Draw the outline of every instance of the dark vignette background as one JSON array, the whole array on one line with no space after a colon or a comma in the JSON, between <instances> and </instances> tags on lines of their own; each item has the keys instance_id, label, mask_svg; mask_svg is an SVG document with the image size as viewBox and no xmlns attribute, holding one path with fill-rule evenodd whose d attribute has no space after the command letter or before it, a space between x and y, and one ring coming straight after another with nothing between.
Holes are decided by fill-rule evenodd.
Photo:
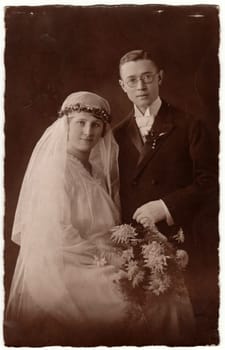
<instances>
[{"instance_id":1,"label":"dark vignette background","mask_svg":"<svg viewBox=\"0 0 225 350\"><path fill-rule=\"evenodd\" d=\"M43 132L55 119L61 104L66 96L73 91L88 90L98 93L108 99L111 104L114 124L127 114L131 106L118 85L118 65L120 57L131 49L145 48L150 51L152 46L159 49L165 72L164 81L161 92L164 99L189 112L199 115L204 119L213 139L215 148L211 151L218 152L218 135L219 110L218 103L219 69L218 55L219 39L219 11L217 6L200 5L196 6L123 5L119 6L49 6L31 7L23 6L5 8L6 43L5 52L6 83L5 88L5 214L4 228L5 246L5 291L7 300L12 276L19 248L10 241L13 220L22 179L33 148ZM217 317L218 294L216 277L217 269L218 223L217 217L218 201L216 197L214 202L206 204L198 222L194 224L199 237L200 257L208 270L208 284L203 285L203 295L207 289L209 301L213 306L212 318Z\"/></svg>"}]
</instances>

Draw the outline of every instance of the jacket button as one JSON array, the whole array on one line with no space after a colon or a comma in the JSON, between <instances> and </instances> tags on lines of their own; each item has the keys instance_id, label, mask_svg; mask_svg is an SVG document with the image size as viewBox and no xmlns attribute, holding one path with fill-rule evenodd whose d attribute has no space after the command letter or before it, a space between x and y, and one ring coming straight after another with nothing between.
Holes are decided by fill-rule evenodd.
<instances>
[{"instance_id":1,"label":"jacket button","mask_svg":"<svg viewBox=\"0 0 225 350\"><path fill-rule=\"evenodd\" d=\"M135 186L137 185L137 181L135 179L133 182L132 180L132 185Z\"/></svg>"}]
</instances>

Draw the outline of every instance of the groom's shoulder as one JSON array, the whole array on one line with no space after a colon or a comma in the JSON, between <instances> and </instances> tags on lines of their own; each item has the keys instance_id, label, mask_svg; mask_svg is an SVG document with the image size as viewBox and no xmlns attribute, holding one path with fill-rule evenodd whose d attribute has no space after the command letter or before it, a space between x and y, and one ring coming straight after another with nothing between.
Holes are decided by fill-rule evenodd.
<instances>
[{"instance_id":1,"label":"groom's shoulder","mask_svg":"<svg viewBox=\"0 0 225 350\"><path fill-rule=\"evenodd\" d=\"M131 111L128 115L117 123L113 128L113 132L115 136L119 136L121 133L122 132L127 128L133 115L133 111Z\"/></svg>"}]
</instances>

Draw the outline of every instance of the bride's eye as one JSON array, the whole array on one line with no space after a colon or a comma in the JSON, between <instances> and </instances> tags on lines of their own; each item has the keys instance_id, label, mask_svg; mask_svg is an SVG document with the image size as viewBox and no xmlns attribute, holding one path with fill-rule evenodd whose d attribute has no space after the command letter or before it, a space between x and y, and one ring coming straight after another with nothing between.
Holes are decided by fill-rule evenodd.
<instances>
[{"instance_id":1,"label":"bride's eye","mask_svg":"<svg viewBox=\"0 0 225 350\"><path fill-rule=\"evenodd\" d=\"M83 120L78 120L77 122L80 126L84 126L85 125L85 121Z\"/></svg>"},{"instance_id":2,"label":"bride's eye","mask_svg":"<svg viewBox=\"0 0 225 350\"><path fill-rule=\"evenodd\" d=\"M101 124L96 122L92 124L94 126L92 127L99 128L101 127Z\"/></svg>"}]
</instances>

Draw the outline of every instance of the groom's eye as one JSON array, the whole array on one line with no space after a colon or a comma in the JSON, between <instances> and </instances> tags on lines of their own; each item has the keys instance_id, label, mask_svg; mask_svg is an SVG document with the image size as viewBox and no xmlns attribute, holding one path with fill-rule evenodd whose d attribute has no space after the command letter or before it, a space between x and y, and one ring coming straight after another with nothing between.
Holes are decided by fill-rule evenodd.
<instances>
[{"instance_id":1,"label":"groom's eye","mask_svg":"<svg viewBox=\"0 0 225 350\"><path fill-rule=\"evenodd\" d=\"M127 81L128 85L130 83L134 83L138 80L137 79L136 77L134 77L127 79Z\"/></svg>"}]
</instances>

